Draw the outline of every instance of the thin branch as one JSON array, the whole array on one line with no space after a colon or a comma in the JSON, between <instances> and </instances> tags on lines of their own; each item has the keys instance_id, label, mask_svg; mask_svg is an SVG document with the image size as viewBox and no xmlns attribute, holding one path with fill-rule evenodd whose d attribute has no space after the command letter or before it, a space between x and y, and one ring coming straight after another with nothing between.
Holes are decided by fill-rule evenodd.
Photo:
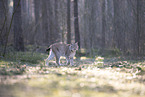
<instances>
[{"instance_id":1,"label":"thin branch","mask_svg":"<svg viewBox=\"0 0 145 97\"><path fill-rule=\"evenodd\" d=\"M17 9L14 9L11 20L8 32L6 35L6 43L4 47L3 56L4 58L5 55L7 46L8 38L11 28L14 16L15 13L20 4L20 1L22 0L19 0L18 4L16 8Z\"/></svg>"}]
</instances>

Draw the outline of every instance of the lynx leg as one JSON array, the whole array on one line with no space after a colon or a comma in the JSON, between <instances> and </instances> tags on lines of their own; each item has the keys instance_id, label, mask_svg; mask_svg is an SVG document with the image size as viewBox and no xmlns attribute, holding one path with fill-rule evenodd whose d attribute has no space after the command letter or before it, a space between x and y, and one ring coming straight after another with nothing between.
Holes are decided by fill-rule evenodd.
<instances>
[{"instance_id":1,"label":"lynx leg","mask_svg":"<svg viewBox=\"0 0 145 97\"><path fill-rule=\"evenodd\" d=\"M56 56L56 62L57 66L58 66L62 65L60 63L60 56Z\"/></svg>"},{"instance_id":2,"label":"lynx leg","mask_svg":"<svg viewBox=\"0 0 145 97\"><path fill-rule=\"evenodd\" d=\"M53 59L55 56L55 55L51 49L48 57L45 62L45 63L48 67L49 64L49 61Z\"/></svg>"},{"instance_id":3,"label":"lynx leg","mask_svg":"<svg viewBox=\"0 0 145 97\"><path fill-rule=\"evenodd\" d=\"M70 65L73 66L74 65L73 60L73 58L70 58Z\"/></svg>"},{"instance_id":4,"label":"lynx leg","mask_svg":"<svg viewBox=\"0 0 145 97\"><path fill-rule=\"evenodd\" d=\"M69 65L70 64L70 60L67 56L66 58L66 62L67 61L66 65Z\"/></svg>"}]
</instances>

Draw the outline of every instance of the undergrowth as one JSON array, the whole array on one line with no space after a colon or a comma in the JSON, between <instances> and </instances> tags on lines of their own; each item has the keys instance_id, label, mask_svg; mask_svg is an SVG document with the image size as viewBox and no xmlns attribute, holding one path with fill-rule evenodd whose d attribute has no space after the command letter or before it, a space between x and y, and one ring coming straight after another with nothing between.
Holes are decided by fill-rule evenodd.
<instances>
[{"instance_id":1,"label":"undergrowth","mask_svg":"<svg viewBox=\"0 0 145 97\"><path fill-rule=\"evenodd\" d=\"M6 57L1 58L0 61L4 60L5 61L15 62L28 63L33 64L37 64L41 61L46 57L46 55L42 53L38 53L26 52L10 52L12 53L8 53L4 56Z\"/></svg>"},{"instance_id":2,"label":"undergrowth","mask_svg":"<svg viewBox=\"0 0 145 97\"><path fill-rule=\"evenodd\" d=\"M35 65L40 63L40 62L44 61L44 58L46 58L46 55L42 53L38 53L24 52L15 52L11 53L7 53L4 58L3 56L0 60L0 75L19 75L25 73L26 69L26 66L35 66Z\"/></svg>"}]
</instances>

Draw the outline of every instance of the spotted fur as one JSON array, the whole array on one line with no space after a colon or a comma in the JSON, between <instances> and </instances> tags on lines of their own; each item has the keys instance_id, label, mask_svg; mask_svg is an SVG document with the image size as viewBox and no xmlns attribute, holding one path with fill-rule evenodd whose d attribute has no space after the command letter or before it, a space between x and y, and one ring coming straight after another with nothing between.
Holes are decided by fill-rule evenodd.
<instances>
[{"instance_id":1,"label":"spotted fur","mask_svg":"<svg viewBox=\"0 0 145 97\"><path fill-rule=\"evenodd\" d=\"M73 60L74 55L75 57L76 52L78 49L78 43L69 44L61 43L57 43L50 45L50 47L46 50L49 51L49 55L45 62L47 62L44 64L49 65L49 61L53 59L55 56L56 60L56 64L60 66L61 65L60 62L60 57L62 56L66 57L66 61L67 61L66 65L70 64L73 65L74 65Z\"/></svg>"}]
</instances>

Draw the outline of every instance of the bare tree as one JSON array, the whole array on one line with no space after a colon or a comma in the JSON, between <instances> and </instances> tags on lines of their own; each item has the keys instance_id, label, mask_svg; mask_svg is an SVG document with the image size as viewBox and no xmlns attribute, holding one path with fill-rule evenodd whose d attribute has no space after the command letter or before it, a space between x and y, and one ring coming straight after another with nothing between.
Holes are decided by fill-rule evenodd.
<instances>
[{"instance_id":1,"label":"bare tree","mask_svg":"<svg viewBox=\"0 0 145 97\"><path fill-rule=\"evenodd\" d=\"M15 13L14 18L14 46L15 50L20 51L24 51L24 43L22 29L22 25L21 10L21 4L20 0L14 0L14 9Z\"/></svg>"},{"instance_id":2,"label":"bare tree","mask_svg":"<svg viewBox=\"0 0 145 97\"><path fill-rule=\"evenodd\" d=\"M6 0L0 0L0 22L1 20L0 25L0 45L4 45L6 43L6 39L7 27L7 17L8 19L7 13L8 9L7 11L8 7L8 1Z\"/></svg>"},{"instance_id":3,"label":"bare tree","mask_svg":"<svg viewBox=\"0 0 145 97\"><path fill-rule=\"evenodd\" d=\"M38 44L38 42L41 42L36 39L41 39L39 38L41 35L40 33L41 33L41 29L40 29L41 27L40 27L40 24L41 24L40 12L41 13L41 3L40 0L34 0L34 11L35 11L35 31L34 31L35 32L33 36L33 44L35 42L35 44ZM36 36L39 36L39 37ZM39 34L39 35L38 34Z\"/></svg>"},{"instance_id":4,"label":"bare tree","mask_svg":"<svg viewBox=\"0 0 145 97\"><path fill-rule=\"evenodd\" d=\"M70 4L70 0L67 0L67 43L70 44L71 42L71 21L70 8L71 7Z\"/></svg>"},{"instance_id":5,"label":"bare tree","mask_svg":"<svg viewBox=\"0 0 145 97\"><path fill-rule=\"evenodd\" d=\"M24 46L24 42L27 44L33 44L37 43L40 45L49 45L56 42L60 41L70 43L73 41L78 42L79 47L80 47L87 49L87 53L91 55L91 56L95 56L94 51L97 49L102 49L107 50L118 49L124 54L145 55L145 24L144 6L145 0L86 0L29 0L13 0L14 5L13 7L7 6L8 1L12 1L12 0L0 0L0 46L3 45L1 51L6 51L7 44L12 42L7 40L14 40L14 46L17 51L23 51ZM11 25L13 25L14 30L14 34L10 33ZM11 15L7 15L5 9L9 8L8 14ZM71 23L71 17L74 17L72 21ZM13 9L16 11L11 13ZM71 11L75 13L71 14ZM8 21L7 19L6 15L8 16ZM22 3L22 8L20 7ZM14 17L14 22L12 21ZM23 36L24 33L24 38Z\"/></svg>"},{"instance_id":6,"label":"bare tree","mask_svg":"<svg viewBox=\"0 0 145 97\"><path fill-rule=\"evenodd\" d=\"M106 3L105 0L102 0L103 4L102 2L102 42L101 46L103 50L105 47L105 39L106 25L106 16L105 18L106 14L105 16L105 8L106 10L105 6L106 8L105 3Z\"/></svg>"},{"instance_id":7,"label":"bare tree","mask_svg":"<svg viewBox=\"0 0 145 97\"><path fill-rule=\"evenodd\" d=\"M80 37L79 26L78 13L78 0L74 0L74 22L75 36L75 42L78 42L79 49L80 47Z\"/></svg>"},{"instance_id":8,"label":"bare tree","mask_svg":"<svg viewBox=\"0 0 145 97\"><path fill-rule=\"evenodd\" d=\"M136 15L137 23L136 24L137 28L135 36L134 35L135 40L134 43L135 41L134 50L135 54L143 55L145 52L145 37L144 39L145 35L145 25L144 20L145 22L145 15L144 10L145 6L144 8L145 0L137 0L136 4L137 2L136 6L138 7L136 8L137 12L136 10Z\"/></svg>"}]
</instances>

